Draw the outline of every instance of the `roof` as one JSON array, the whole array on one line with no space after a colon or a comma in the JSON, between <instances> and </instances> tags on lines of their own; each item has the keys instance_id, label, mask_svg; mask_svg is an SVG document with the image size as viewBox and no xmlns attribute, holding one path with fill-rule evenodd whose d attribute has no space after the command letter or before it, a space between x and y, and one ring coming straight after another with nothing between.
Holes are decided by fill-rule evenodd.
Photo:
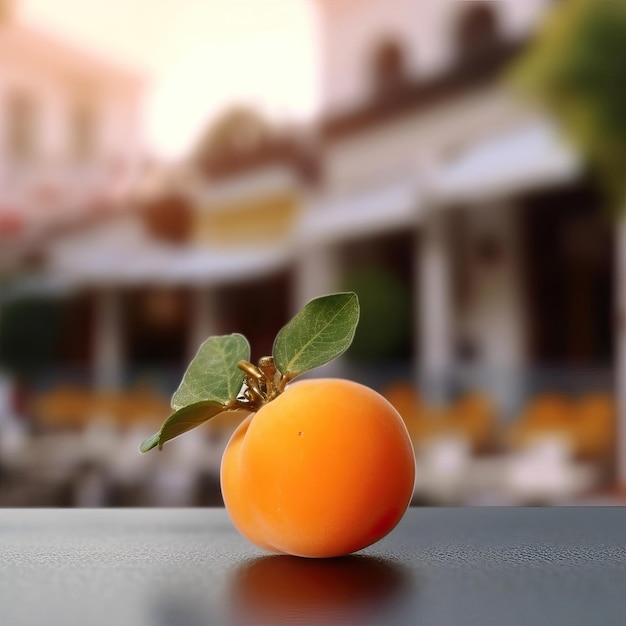
<instances>
[{"instance_id":1,"label":"roof","mask_svg":"<svg viewBox=\"0 0 626 626\"><path fill-rule=\"evenodd\" d=\"M213 249L194 244L178 245L160 241L151 235L138 215L119 216L95 228L59 239L48 247L48 264L40 279L45 284L50 278L62 289L111 285L129 286L136 285L199 284L206 285L228 283L244 280L283 268L290 258L289 246L281 247L266 246L255 248L236 248L232 250Z\"/></svg>"},{"instance_id":2,"label":"roof","mask_svg":"<svg viewBox=\"0 0 626 626\"><path fill-rule=\"evenodd\" d=\"M199 155L194 161L195 165L204 176L212 180L221 180L238 177L243 174L255 171L263 168L281 165L293 170L306 182L314 183L319 179L321 168L319 156L315 150L294 138L287 136L273 138L249 149L227 153Z\"/></svg>"},{"instance_id":3,"label":"roof","mask_svg":"<svg viewBox=\"0 0 626 626\"><path fill-rule=\"evenodd\" d=\"M512 194L549 185L570 182L581 173L583 165L581 159L548 122L537 120L473 145L435 174L429 189L431 196L439 203L465 202L505 194Z\"/></svg>"},{"instance_id":4,"label":"roof","mask_svg":"<svg viewBox=\"0 0 626 626\"><path fill-rule=\"evenodd\" d=\"M459 201L471 206L478 199L527 192L542 186L569 182L580 174L581 162L550 125L540 119L473 145L457 157L429 174L428 179L410 178L336 197L320 197L306 207L290 236L281 242L250 247L239 246L226 249L201 243L167 242L156 237L139 213L112 215L89 228L61 234L47 248L47 261L38 279L21 287L35 291L50 288L61 290L106 285L212 285L229 284L272 273L290 266L303 248L310 245L334 243L379 233L413 228L420 223L429 207L447 207Z\"/></svg>"},{"instance_id":5,"label":"roof","mask_svg":"<svg viewBox=\"0 0 626 626\"><path fill-rule=\"evenodd\" d=\"M194 168L204 177L213 180L220 180L234 178L253 171L269 167L283 166L294 171L305 181L314 182L318 179L320 167L319 157L311 141L307 141L296 129L275 128L256 111L247 107L235 106L228 110L208 127L201 136L189 160Z\"/></svg>"},{"instance_id":6,"label":"roof","mask_svg":"<svg viewBox=\"0 0 626 626\"><path fill-rule=\"evenodd\" d=\"M499 41L490 48L491 53L471 62L461 62L451 67L448 71L427 80L410 80L387 96L373 98L350 110L337 113L331 113L322 119L319 125L319 132L326 142L341 139L388 122L401 116L425 110L493 82L514 57L518 55L525 45L525 41Z\"/></svg>"}]
</instances>

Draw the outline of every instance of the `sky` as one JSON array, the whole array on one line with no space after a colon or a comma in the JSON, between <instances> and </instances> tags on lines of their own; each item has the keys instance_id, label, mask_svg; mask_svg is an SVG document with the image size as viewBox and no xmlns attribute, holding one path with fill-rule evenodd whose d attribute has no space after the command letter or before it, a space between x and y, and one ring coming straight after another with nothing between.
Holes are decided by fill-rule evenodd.
<instances>
[{"instance_id":1,"label":"sky","mask_svg":"<svg viewBox=\"0 0 626 626\"><path fill-rule=\"evenodd\" d=\"M144 128L150 152L162 158L173 159L183 156L209 122L231 104L251 104L270 117L285 120L307 120L314 114L317 106L317 71L315 49L315 26L313 0L20 0L20 11L22 17L55 34L138 70L148 78Z\"/></svg>"}]
</instances>

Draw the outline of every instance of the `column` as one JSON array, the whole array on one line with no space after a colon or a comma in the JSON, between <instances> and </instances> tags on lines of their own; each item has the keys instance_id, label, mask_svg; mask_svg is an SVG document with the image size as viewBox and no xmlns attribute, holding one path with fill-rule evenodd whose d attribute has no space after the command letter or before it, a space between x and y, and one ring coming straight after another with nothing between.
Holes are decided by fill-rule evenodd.
<instances>
[{"instance_id":1,"label":"column","mask_svg":"<svg viewBox=\"0 0 626 626\"><path fill-rule=\"evenodd\" d=\"M420 350L421 390L428 401L437 404L445 402L447 393L447 380L452 362L452 327L450 261L447 246L445 215L437 214L435 209L425 219L420 238L416 250L416 261L418 265L415 274L419 282L417 293L419 293L418 333Z\"/></svg>"},{"instance_id":2,"label":"column","mask_svg":"<svg viewBox=\"0 0 626 626\"><path fill-rule=\"evenodd\" d=\"M341 283L340 261L337 247L331 244L309 245L303 248L296 262L292 290L292 316L301 309L313 298L336 292L340 289ZM349 377L341 358L338 358L328 364L314 370L312 375L316 377L324 376L333 377Z\"/></svg>"},{"instance_id":3,"label":"column","mask_svg":"<svg viewBox=\"0 0 626 626\"><path fill-rule=\"evenodd\" d=\"M616 250L615 299L617 309L615 329L615 371L616 417L616 478L618 485L621 489L626 489L626 215L621 214L616 222L616 237L615 246Z\"/></svg>"},{"instance_id":4,"label":"column","mask_svg":"<svg viewBox=\"0 0 626 626\"><path fill-rule=\"evenodd\" d=\"M3 316L4 299L3 288L2 282L0 280L0 331L2 330ZM1 368L1 364L0 367L0 376L2 371ZM1 354L0 352L0 364L1 362ZM0 175L0 179L1 181L1 177Z\"/></svg>"},{"instance_id":5,"label":"column","mask_svg":"<svg viewBox=\"0 0 626 626\"><path fill-rule=\"evenodd\" d=\"M463 310L459 312L455 324L463 319L467 335L479 354L471 369L476 370L472 380L480 388L489 393L503 415L513 416L518 413L525 397L526 310L524 299L522 242L520 236L520 214L514 200L499 200L463 207L466 212L465 231L466 244L461 262L468 274L469 287Z\"/></svg>"},{"instance_id":6,"label":"column","mask_svg":"<svg viewBox=\"0 0 626 626\"><path fill-rule=\"evenodd\" d=\"M94 377L96 387L101 390L114 390L121 388L123 377L123 329L122 324L123 320L122 299L121 293L113 287L105 287L98 291L96 297L94 351Z\"/></svg>"},{"instance_id":7,"label":"column","mask_svg":"<svg viewBox=\"0 0 626 626\"><path fill-rule=\"evenodd\" d=\"M301 252L296 263L292 300L292 306L294 314L313 298L331 293L336 292L340 286L341 277L338 250L331 244L308 246Z\"/></svg>"},{"instance_id":8,"label":"column","mask_svg":"<svg viewBox=\"0 0 626 626\"><path fill-rule=\"evenodd\" d=\"M218 315L215 298L215 294L213 290L204 286L196 286L191 291L191 310L190 329L188 341L188 350L189 360L194 357L202 343L208 338L218 333Z\"/></svg>"}]
</instances>

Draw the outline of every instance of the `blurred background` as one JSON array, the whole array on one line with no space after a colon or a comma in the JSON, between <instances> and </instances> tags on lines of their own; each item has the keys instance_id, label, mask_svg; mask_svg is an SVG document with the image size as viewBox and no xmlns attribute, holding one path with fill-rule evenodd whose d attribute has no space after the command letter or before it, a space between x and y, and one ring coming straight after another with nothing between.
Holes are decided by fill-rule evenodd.
<instances>
[{"instance_id":1,"label":"blurred background","mask_svg":"<svg viewBox=\"0 0 626 626\"><path fill-rule=\"evenodd\" d=\"M533 98L517 81L518 66L549 67L537 37L564 32L585 2L537 0L459 1L312 0L218 1L172 0L0 0L0 506L205 506L221 504L218 475L221 453L240 416L225 415L143 457L136 448L170 414L169 399L197 348L208 335L241 332L249 338L255 359L270 352L276 331L312 297L341 289L358 292L363 314L354 344L345 356L316 373L354 378L385 394L404 417L415 446L418 474L414 502L425 505L626 503L626 441L619 446L621 380L626 380L624 320L616 314L626 273L626 232L599 162L550 99ZM607 80L609 110L625 94L612 73ZM592 77L626 58L598 53ZM583 94L599 94L604 85L582 81ZM571 62L577 49L564 47L560 58ZM619 182L624 170L616 156L611 162ZM612 154L614 132L599 144ZM625 21L616 36L626 42Z\"/></svg>"}]
</instances>

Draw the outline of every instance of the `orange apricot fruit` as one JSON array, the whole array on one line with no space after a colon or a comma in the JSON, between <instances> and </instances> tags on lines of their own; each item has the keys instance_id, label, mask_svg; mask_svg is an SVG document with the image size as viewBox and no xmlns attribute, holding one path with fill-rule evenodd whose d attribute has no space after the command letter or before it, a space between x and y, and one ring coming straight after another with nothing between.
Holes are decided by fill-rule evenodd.
<instances>
[{"instance_id":1,"label":"orange apricot fruit","mask_svg":"<svg viewBox=\"0 0 626 626\"><path fill-rule=\"evenodd\" d=\"M331 557L349 554L373 544L392 530L401 519L411 500L415 477L415 459L412 444L403 420L393 406L377 392L361 384L341 379L312 379L290 384L283 393L244 420L235 431L224 452L221 467L221 483L224 502L234 524L243 535L259 546L272 551L306 557Z\"/></svg>"}]
</instances>

